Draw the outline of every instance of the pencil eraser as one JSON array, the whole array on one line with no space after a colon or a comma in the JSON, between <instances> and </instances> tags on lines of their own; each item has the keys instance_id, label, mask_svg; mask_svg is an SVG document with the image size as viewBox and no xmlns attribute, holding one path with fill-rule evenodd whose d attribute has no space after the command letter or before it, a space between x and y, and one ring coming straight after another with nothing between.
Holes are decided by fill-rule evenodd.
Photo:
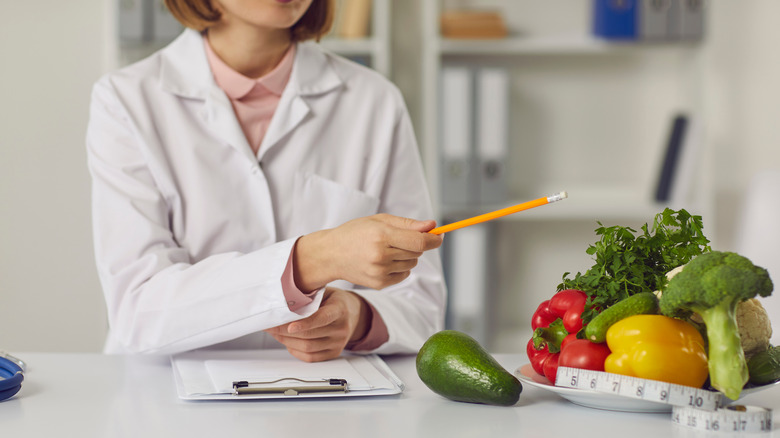
<instances>
[{"instance_id":1,"label":"pencil eraser","mask_svg":"<svg viewBox=\"0 0 780 438\"><path fill-rule=\"evenodd\" d=\"M560 192L560 195L562 199L564 199L568 197L568 195L567 191L564 191Z\"/></svg>"}]
</instances>

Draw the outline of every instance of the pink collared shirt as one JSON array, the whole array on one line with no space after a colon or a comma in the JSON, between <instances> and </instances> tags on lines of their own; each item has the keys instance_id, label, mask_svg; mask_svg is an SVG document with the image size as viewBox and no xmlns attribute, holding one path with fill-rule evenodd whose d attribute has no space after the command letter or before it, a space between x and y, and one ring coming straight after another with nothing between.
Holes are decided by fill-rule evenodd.
<instances>
[{"instance_id":1,"label":"pink collared shirt","mask_svg":"<svg viewBox=\"0 0 780 438\"><path fill-rule=\"evenodd\" d=\"M292 44L279 63L272 71L257 79L247 77L237 72L220 59L210 46L208 39L203 38L208 60L217 85L224 91L230 100L237 118L252 150L257 155L261 144L291 73L295 57L296 45ZM296 246L294 246L281 279L283 292L290 311L296 311L312 301L315 291L306 294L298 288L294 280L294 269L293 256ZM363 338L347 345L348 350L373 350L389 340L388 330L383 320L374 307L369 304L371 319L369 331Z\"/></svg>"},{"instance_id":2,"label":"pink collared shirt","mask_svg":"<svg viewBox=\"0 0 780 438\"><path fill-rule=\"evenodd\" d=\"M252 150L257 154L284 89L288 81L292 70L296 46L292 44L279 63L272 71L261 77L256 79L249 78L234 70L218 57L208 43L208 39L204 38L208 60L216 82L229 98L242 129Z\"/></svg>"}]
</instances>

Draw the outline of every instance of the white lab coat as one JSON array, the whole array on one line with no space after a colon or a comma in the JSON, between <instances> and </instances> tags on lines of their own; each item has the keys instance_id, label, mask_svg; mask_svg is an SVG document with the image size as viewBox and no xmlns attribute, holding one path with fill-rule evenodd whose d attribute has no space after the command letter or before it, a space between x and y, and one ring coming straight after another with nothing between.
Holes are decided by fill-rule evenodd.
<instances>
[{"instance_id":1,"label":"white lab coat","mask_svg":"<svg viewBox=\"0 0 780 438\"><path fill-rule=\"evenodd\" d=\"M110 327L105 349L107 353L172 353L205 347L268 348L281 345L261 331L311 315L321 303L321 290L314 302L293 313L285 301L280 280L296 237L318 230L335 227L351 219L381 212L418 219L432 219L430 200L410 120L399 90L377 73L324 51L313 42L299 44L290 78L257 156L251 151L227 97L212 78L201 35L189 29L167 47L147 59L101 78L94 86L87 137L88 163L93 181L93 221L97 269L104 291ZM445 290L438 251L425 252L407 280L378 292L341 281L331 285L358 292L376 308L388 327L389 339L376 353L415 352L429 336L443 327Z\"/></svg>"}]
</instances>

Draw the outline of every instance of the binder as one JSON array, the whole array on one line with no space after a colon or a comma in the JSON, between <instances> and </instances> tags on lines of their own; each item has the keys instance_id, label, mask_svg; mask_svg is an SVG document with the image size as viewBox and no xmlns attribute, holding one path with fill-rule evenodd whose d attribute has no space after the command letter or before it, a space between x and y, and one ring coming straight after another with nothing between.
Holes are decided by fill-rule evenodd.
<instances>
[{"instance_id":1,"label":"binder","mask_svg":"<svg viewBox=\"0 0 780 438\"><path fill-rule=\"evenodd\" d=\"M687 114L681 114L674 117L658 181L655 199L677 208L684 207L692 198L696 176L699 169L701 141L698 123L695 117Z\"/></svg>"},{"instance_id":2,"label":"binder","mask_svg":"<svg viewBox=\"0 0 780 438\"><path fill-rule=\"evenodd\" d=\"M171 363L178 396L183 400L213 400L288 399L392 395L402 393L404 384L378 355L355 355L347 353L338 358L323 362L306 363L293 357L284 349L263 350L198 350L171 356Z\"/></svg>"},{"instance_id":3,"label":"binder","mask_svg":"<svg viewBox=\"0 0 780 438\"><path fill-rule=\"evenodd\" d=\"M486 292L488 288L488 252L489 224L479 224L461 229L447 237L448 242L446 246L448 265L445 270L448 278L449 306L447 318L448 327L468 334L482 344L487 342L489 333L488 320L488 296Z\"/></svg>"},{"instance_id":4,"label":"binder","mask_svg":"<svg viewBox=\"0 0 780 438\"><path fill-rule=\"evenodd\" d=\"M484 204L501 203L507 200L507 176L506 161L508 156L509 140L509 113L510 99L509 72L503 68L483 68L478 71L477 87L476 124L477 135L476 146L478 197L478 202Z\"/></svg>"},{"instance_id":5,"label":"binder","mask_svg":"<svg viewBox=\"0 0 780 438\"><path fill-rule=\"evenodd\" d=\"M656 201L662 202L666 202L671 199L672 189L676 177L679 173L679 163L682 153L687 125L687 118L682 115L678 115L673 120L659 177L655 197Z\"/></svg>"},{"instance_id":6,"label":"binder","mask_svg":"<svg viewBox=\"0 0 780 438\"><path fill-rule=\"evenodd\" d=\"M671 22L672 0L640 0L639 19L639 37L643 40L664 40L672 37Z\"/></svg>"},{"instance_id":7,"label":"binder","mask_svg":"<svg viewBox=\"0 0 780 438\"><path fill-rule=\"evenodd\" d=\"M341 12L339 34L340 38L350 39L365 38L369 36L371 16L372 0L344 0Z\"/></svg>"},{"instance_id":8,"label":"binder","mask_svg":"<svg viewBox=\"0 0 780 438\"><path fill-rule=\"evenodd\" d=\"M342 26L342 22L344 14L344 5L347 0L335 0L333 19L331 29L327 37L333 38L338 37L341 31Z\"/></svg>"},{"instance_id":9,"label":"binder","mask_svg":"<svg viewBox=\"0 0 780 438\"><path fill-rule=\"evenodd\" d=\"M672 185L669 198L669 205L675 208L682 208L688 206L694 200L695 192L695 182L701 167L701 150L702 146L701 133L701 125L695 115L685 114L686 121L685 134L682 140Z\"/></svg>"},{"instance_id":10,"label":"binder","mask_svg":"<svg viewBox=\"0 0 780 438\"><path fill-rule=\"evenodd\" d=\"M688 40L697 40L702 38L704 33L704 9L705 7L704 0L672 0L670 23L670 32L673 37L677 39Z\"/></svg>"},{"instance_id":11,"label":"binder","mask_svg":"<svg viewBox=\"0 0 780 438\"><path fill-rule=\"evenodd\" d=\"M153 40L160 42L168 42L174 39L183 31L183 27L172 15L165 5L163 0L153 0L152 22L153 26Z\"/></svg>"},{"instance_id":12,"label":"binder","mask_svg":"<svg viewBox=\"0 0 780 438\"><path fill-rule=\"evenodd\" d=\"M473 144L473 74L469 68L456 66L444 66L441 72L441 103L440 107L442 112L439 129L441 170L440 175L441 198L444 204L461 205L472 203L477 198L476 187L476 179L474 175Z\"/></svg>"},{"instance_id":13,"label":"binder","mask_svg":"<svg viewBox=\"0 0 780 438\"><path fill-rule=\"evenodd\" d=\"M150 40L152 31L151 24L152 7L151 0L118 0L118 23L120 42L127 44L136 44L148 41Z\"/></svg>"},{"instance_id":14,"label":"binder","mask_svg":"<svg viewBox=\"0 0 780 438\"><path fill-rule=\"evenodd\" d=\"M638 0L594 0L593 7L593 31L594 35L607 39L626 40L636 40L638 37Z\"/></svg>"}]
</instances>

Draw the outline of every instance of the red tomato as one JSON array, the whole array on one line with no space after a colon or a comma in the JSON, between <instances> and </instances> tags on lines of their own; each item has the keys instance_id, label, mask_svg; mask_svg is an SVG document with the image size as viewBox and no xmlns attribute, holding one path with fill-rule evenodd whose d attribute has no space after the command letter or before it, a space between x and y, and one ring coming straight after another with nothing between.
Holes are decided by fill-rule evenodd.
<instances>
[{"instance_id":1,"label":"red tomato","mask_svg":"<svg viewBox=\"0 0 780 438\"><path fill-rule=\"evenodd\" d=\"M577 339L576 334L577 333L569 333L561 342L561 348L562 350L564 346L570 342Z\"/></svg>"},{"instance_id":2,"label":"red tomato","mask_svg":"<svg viewBox=\"0 0 780 438\"><path fill-rule=\"evenodd\" d=\"M560 363L560 354L552 354L547 356L545 360L541 361L540 366L542 368L544 376L554 385L557 375L557 370ZM571 333L564 338L561 343L561 347L562 349L571 342L577 340L576 333ZM533 348L532 339L528 348ZM532 365L534 362L532 359Z\"/></svg>"},{"instance_id":3,"label":"red tomato","mask_svg":"<svg viewBox=\"0 0 780 438\"><path fill-rule=\"evenodd\" d=\"M566 347L561 350L559 356L558 365L575 368L599 371L604 371L604 362L611 352L605 343L594 343L586 339L576 339L566 343Z\"/></svg>"}]
</instances>

